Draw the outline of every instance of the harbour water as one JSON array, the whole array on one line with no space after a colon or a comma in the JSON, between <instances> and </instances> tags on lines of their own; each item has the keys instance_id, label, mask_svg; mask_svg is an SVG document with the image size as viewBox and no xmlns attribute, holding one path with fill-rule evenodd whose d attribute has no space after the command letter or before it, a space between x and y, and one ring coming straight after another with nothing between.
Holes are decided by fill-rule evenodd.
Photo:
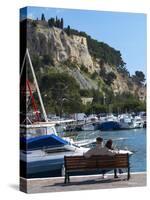
<instances>
[{"instance_id":1,"label":"harbour water","mask_svg":"<svg viewBox=\"0 0 150 200\"><path fill-rule=\"evenodd\" d=\"M90 132L83 131L78 133L78 135L76 138L76 140L88 139L96 138L98 136L102 137L104 140L104 142L108 140L108 139L112 139L113 141L114 146L118 149L127 149L133 152L133 154L130 159L131 167L131 171L134 172L141 172L146 171L146 129L142 128L140 129L125 130L117 131L110 131L104 132L100 131Z\"/></svg>"},{"instance_id":2,"label":"harbour water","mask_svg":"<svg viewBox=\"0 0 150 200\"><path fill-rule=\"evenodd\" d=\"M91 139L95 141L96 137L101 136L104 140L105 143L108 139L112 139L114 147L118 149L126 149L132 151L133 153L130 157L130 162L131 172L145 172L146 170L146 129L144 128L140 128L142 129L123 130L119 131L109 131L105 132L97 130L98 131L87 131L75 132L71 132L70 135L74 135L74 141L79 141L89 139ZM37 178L50 177L49 172L43 172L41 173L35 174L30 176L30 178ZM55 172L51 176L57 176L55 177L61 176L61 172L56 171L56 175ZM86 147L91 147L95 145L95 143L93 143ZM112 171L113 172L108 172L110 173L114 172Z\"/></svg>"}]
</instances>

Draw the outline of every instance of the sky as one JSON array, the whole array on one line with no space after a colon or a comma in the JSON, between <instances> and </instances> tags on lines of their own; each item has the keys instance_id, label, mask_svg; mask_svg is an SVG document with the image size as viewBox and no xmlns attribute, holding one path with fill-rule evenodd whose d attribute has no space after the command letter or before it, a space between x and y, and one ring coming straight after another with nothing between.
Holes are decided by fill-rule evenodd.
<instances>
[{"instance_id":1,"label":"sky","mask_svg":"<svg viewBox=\"0 0 150 200\"><path fill-rule=\"evenodd\" d=\"M106 43L110 46L121 52L122 56L127 68L132 76L136 71L142 71L146 76L146 62L147 58L146 57L147 50L146 19L146 14L136 13L115 12L101 11L82 10L70 9L50 8L38 7L28 7L26 13L26 9L22 9L21 14L21 18L27 17L32 19L41 18L41 14L44 13L46 20L52 17L64 18L64 25L66 28L69 24L71 28L86 32L89 35L94 39Z\"/></svg>"}]
</instances>

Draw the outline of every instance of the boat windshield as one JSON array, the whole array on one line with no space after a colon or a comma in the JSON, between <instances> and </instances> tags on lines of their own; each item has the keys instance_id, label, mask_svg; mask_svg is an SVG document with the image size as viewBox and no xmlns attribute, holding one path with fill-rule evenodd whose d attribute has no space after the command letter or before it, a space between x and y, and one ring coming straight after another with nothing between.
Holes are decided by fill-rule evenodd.
<instances>
[{"instance_id":1,"label":"boat windshield","mask_svg":"<svg viewBox=\"0 0 150 200\"><path fill-rule=\"evenodd\" d=\"M20 133L22 137L26 137L28 138L38 136L53 134L56 134L54 128L52 127L33 127L29 128L22 128L20 129Z\"/></svg>"},{"instance_id":2,"label":"boat windshield","mask_svg":"<svg viewBox=\"0 0 150 200\"><path fill-rule=\"evenodd\" d=\"M80 140L84 141L82 140L87 140L99 137L99 134L101 134L97 131L92 132L90 131L83 132L85 131L81 132L80 131L80 135L79 133L75 139L75 141L82 141Z\"/></svg>"}]
</instances>

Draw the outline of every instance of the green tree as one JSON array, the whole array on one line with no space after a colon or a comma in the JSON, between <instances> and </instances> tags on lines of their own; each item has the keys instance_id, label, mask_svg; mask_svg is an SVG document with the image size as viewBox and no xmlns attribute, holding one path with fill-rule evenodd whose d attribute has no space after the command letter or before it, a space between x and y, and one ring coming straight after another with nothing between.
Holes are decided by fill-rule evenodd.
<instances>
[{"instance_id":1,"label":"green tree","mask_svg":"<svg viewBox=\"0 0 150 200\"><path fill-rule=\"evenodd\" d=\"M94 90L92 91L93 93L93 103L103 104L103 94L98 91L100 90Z\"/></svg>"},{"instance_id":2,"label":"green tree","mask_svg":"<svg viewBox=\"0 0 150 200\"><path fill-rule=\"evenodd\" d=\"M80 91L80 96L83 97L92 97L92 93L91 90L84 89L80 89L79 93Z\"/></svg>"},{"instance_id":3,"label":"green tree","mask_svg":"<svg viewBox=\"0 0 150 200\"><path fill-rule=\"evenodd\" d=\"M96 103L95 103L91 105L90 105L87 110L86 113L91 114L92 113L96 114L103 113L107 112L107 106L105 105L100 104Z\"/></svg>"},{"instance_id":4,"label":"green tree","mask_svg":"<svg viewBox=\"0 0 150 200\"><path fill-rule=\"evenodd\" d=\"M110 86L116 78L116 76L114 72L111 72L107 73L104 67L102 67L100 73L101 78L103 79L106 84Z\"/></svg>"},{"instance_id":5,"label":"green tree","mask_svg":"<svg viewBox=\"0 0 150 200\"><path fill-rule=\"evenodd\" d=\"M97 79L95 78L99 75L98 74L97 72L93 72L91 75L92 80L93 79Z\"/></svg>"},{"instance_id":6,"label":"green tree","mask_svg":"<svg viewBox=\"0 0 150 200\"><path fill-rule=\"evenodd\" d=\"M82 64L80 67L80 68L83 72L88 73L89 72L87 67Z\"/></svg>"},{"instance_id":7,"label":"green tree","mask_svg":"<svg viewBox=\"0 0 150 200\"><path fill-rule=\"evenodd\" d=\"M105 79L106 84L111 85L116 78L116 76L114 72L109 72L111 73L108 73Z\"/></svg>"},{"instance_id":8,"label":"green tree","mask_svg":"<svg viewBox=\"0 0 150 200\"><path fill-rule=\"evenodd\" d=\"M45 21L45 17L43 13L42 13L41 17L41 21Z\"/></svg>"},{"instance_id":9,"label":"green tree","mask_svg":"<svg viewBox=\"0 0 150 200\"><path fill-rule=\"evenodd\" d=\"M49 28L50 27L56 26L55 25L55 19L54 18L50 18L48 21Z\"/></svg>"},{"instance_id":10,"label":"green tree","mask_svg":"<svg viewBox=\"0 0 150 200\"><path fill-rule=\"evenodd\" d=\"M131 112L135 111L135 112L139 111L146 110L146 104L142 102L139 101L138 97L130 93L121 93L123 94L119 94L113 97L113 105L112 107L114 112Z\"/></svg>"},{"instance_id":11,"label":"green tree","mask_svg":"<svg viewBox=\"0 0 150 200\"><path fill-rule=\"evenodd\" d=\"M53 72L55 73L49 73L48 75L44 75L42 78L40 82L40 87L44 94L46 94L47 98L46 97L47 105L48 101L51 101L55 109L55 112L60 115L62 115L63 112L67 113L80 112L82 107L82 103L79 92L79 86L76 82L74 78L70 77L68 74L64 73L57 73Z\"/></svg>"},{"instance_id":12,"label":"green tree","mask_svg":"<svg viewBox=\"0 0 150 200\"><path fill-rule=\"evenodd\" d=\"M71 30L69 24L66 31L68 35L69 37L71 34Z\"/></svg>"},{"instance_id":13,"label":"green tree","mask_svg":"<svg viewBox=\"0 0 150 200\"><path fill-rule=\"evenodd\" d=\"M61 18L60 27L62 30L64 27L64 22L63 18Z\"/></svg>"},{"instance_id":14,"label":"green tree","mask_svg":"<svg viewBox=\"0 0 150 200\"><path fill-rule=\"evenodd\" d=\"M40 57L36 54L32 54L31 57L32 63L36 72L39 72L40 68L44 67L43 66L43 63Z\"/></svg>"},{"instance_id":15,"label":"green tree","mask_svg":"<svg viewBox=\"0 0 150 200\"><path fill-rule=\"evenodd\" d=\"M141 71L135 71L135 75L132 76L132 79L136 82L140 84L143 84L145 80L145 76L143 72Z\"/></svg>"},{"instance_id":16,"label":"green tree","mask_svg":"<svg viewBox=\"0 0 150 200\"><path fill-rule=\"evenodd\" d=\"M43 54L43 59L42 60L45 65L50 65L48 64L54 65L53 59L49 56L51 55L46 55L48 54L44 55Z\"/></svg>"},{"instance_id":17,"label":"green tree","mask_svg":"<svg viewBox=\"0 0 150 200\"><path fill-rule=\"evenodd\" d=\"M59 28L61 27L61 23L59 19L57 19L56 22L56 27Z\"/></svg>"},{"instance_id":18,"label":"green tree","mask_svg":"<svg viewBox=\"0 0 150 200\"><path fill-rule=\"evenodd\" d=\"M57 15L55 20L56 22L57 25L58 18Z\"/></svg>"}]
</instances>

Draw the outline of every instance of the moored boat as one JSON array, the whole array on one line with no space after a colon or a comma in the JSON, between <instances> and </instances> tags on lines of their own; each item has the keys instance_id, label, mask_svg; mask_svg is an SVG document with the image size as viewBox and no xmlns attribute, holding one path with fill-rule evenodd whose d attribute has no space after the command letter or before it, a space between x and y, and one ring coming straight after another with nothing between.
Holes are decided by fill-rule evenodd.
<instances>
[{"instance_id":1,"label":"moored boat","mask_svg":"<svg viewBox=\"0 0 150 200\"><path fill-rule=\"evenodd\" d=\"M115 121L104 121L106 122L101 122L99 125L99 129L102 131L108 131L117 130L121 130L121 126L119 122Z\"/></svg>"},{"instance_id":2,"label":"moored boat","mask_svg":"<svg viewBox=\"0 0 150 200\"><path fill-rule=\"evenodd\" d=\"M29 178L38 177L42 175L43 176L45 175L50 177L55 176L61 176L63 175L64 163L64 156L67 155L81 155L89 149L87 148L80 147L65 139L60 137L56 134L55 126L51 124L43 123L37 123L39 124L29 125L25 127L21 127L26 129L26 131L23 135L23 128L22 131L22 136L20 139L20 145L21 149L20 154L21 165L21 169L20 173L21 177ZM28 133L26 136L26 132Z\"/></svg>"},{"instance_id":3,"label":"moored boat","mask_svg":"<svg viewBox=\"0 0 150 200\"><path fill-rule=\"evenodd\" d=\"M139 116L135 116L133 122L133 127L136 128L143 128L144 124L144 123L143 119Z\"/></svg>"}]
</instances>

